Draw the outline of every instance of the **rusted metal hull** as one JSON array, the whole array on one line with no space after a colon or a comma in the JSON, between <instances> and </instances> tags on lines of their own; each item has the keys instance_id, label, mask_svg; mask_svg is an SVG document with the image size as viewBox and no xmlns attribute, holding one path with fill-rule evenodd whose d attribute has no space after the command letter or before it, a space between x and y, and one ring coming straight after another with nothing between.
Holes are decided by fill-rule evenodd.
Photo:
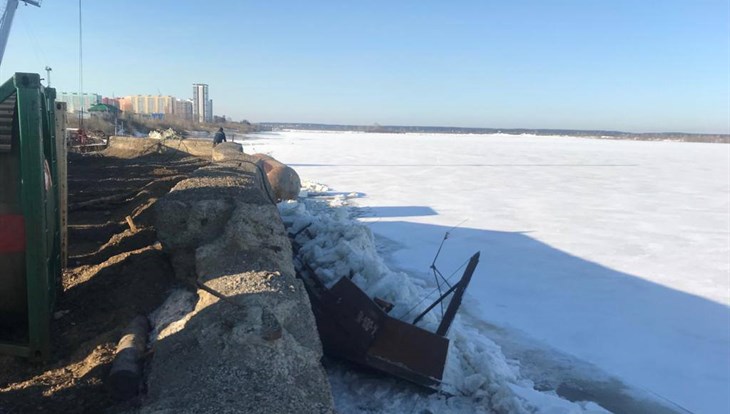
<instances>
[{"instance_id":1,"label":"rusted metal hull","mask_svg":"<svg viewBox=\"0 0 730 414\"><path fill-rule=\"evenodd\" d=\"M343 277L329 289L325 287L311 274L306 274L302 277L309 293L325 353L331 356L346 359L390 374L427 387L435 388L441 383L449 345L449 339L390 316L347 277Z\"/></svg>"}]
</instances>

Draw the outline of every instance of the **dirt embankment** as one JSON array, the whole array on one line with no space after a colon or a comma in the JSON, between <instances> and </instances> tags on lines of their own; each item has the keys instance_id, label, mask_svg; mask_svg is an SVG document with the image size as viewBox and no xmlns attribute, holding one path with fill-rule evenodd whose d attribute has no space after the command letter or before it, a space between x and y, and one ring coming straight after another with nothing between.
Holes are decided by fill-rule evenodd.
<instances>
[{"instance_id":1,"label":"dirt embankment","mask_svg":"<svg viewBox=\"0 0 730 414\"><path fill-rule=\"evenodd\" d=\"M179 142L175 145L147 140L118 139L103 154L69 155L69 264L64 273L53 325L53 355L46 365L35 365L18 358L0 356L0 413L54 413L265 412L334 413L329 385L320 361L323 353L306 292L294 272L291 249L264 171L254 162L242 162L240 148L231 160L224 156L216 165L185 152L211 152L206 143ZM136 315L149 315L166 301L171 292L188 294L194 309L153 328L156 340L146 356L146 378L139 396L123 403L114 399L107 380L116 347L123 330Z\"/></svg>"},{"instance_id":2,"label":"dirt embankment","mask_svg":"<svg viewBox=\"0 0 730 414\"><path fill-rule=\"evenodd\" d=\"M137 313L147 314L160 305L169 289L178 284L168 258L156 241L151 208L155 201L191 173L209 162L177 151L155 152L143 155L131 152L123 153L110 150L103 154L69 155L69 263L61 281L63 292L59 296L52 328L53 351L51 361L44 365L36 365L19 358L0 355L0 413L97 413L116 404L104 382L122 329ZM131 218L137 231L131 231L126 216Z\"/></svg>"}]
</instances>

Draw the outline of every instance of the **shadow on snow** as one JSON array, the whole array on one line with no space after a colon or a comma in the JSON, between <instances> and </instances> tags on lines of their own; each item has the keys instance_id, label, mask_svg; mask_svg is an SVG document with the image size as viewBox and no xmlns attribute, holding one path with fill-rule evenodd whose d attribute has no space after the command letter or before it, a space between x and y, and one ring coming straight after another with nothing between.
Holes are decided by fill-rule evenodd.
<instances>
[{"instance_id":1,"label":"shadow on snow","mask_svg":"<svg viewBox=\"0 0 730 414\"><path fill-rule=\"evenodd\" d=\"M615 412L683 412L681 405L690 405L698 412L730 412L730 397L726 392L730 379L727 368L730 364L730 307L592 262L552 247L521 232L508 232L448 227L399 221L377 221L368 224L382 243L398 246L404 235L417 242L411 248L421 251L429 249L427 256L402 249L388 252L399 264L407 263L407 268L427 275L431 257L446 232L451 232L437 265L446 276L476 250L481 250L481 260L467 293L465 313L473 313L475 321L491 339L502 346L506 356L520 360L522 372L535 381L538 388L555 390L563 397L572 400L592 400ZM597 366L610 367L613 373L636 382L663 384L662 397L655 392L626 385L607 374L601 374ZM650 395L666 403L657 405L645 400ZM572 355L565 354L552 348L560 349ZM433 299L424 301L423 308ZM376 212L384 207L372 207Z\"/></svg>"}]
</instances>

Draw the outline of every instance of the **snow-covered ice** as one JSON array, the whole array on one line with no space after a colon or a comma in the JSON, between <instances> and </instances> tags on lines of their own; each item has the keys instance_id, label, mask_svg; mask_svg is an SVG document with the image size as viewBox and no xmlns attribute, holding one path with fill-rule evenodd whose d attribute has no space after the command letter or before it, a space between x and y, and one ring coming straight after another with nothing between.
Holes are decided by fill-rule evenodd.
<instances>
[{"instance_id":1,"label":"snow-covered ice","mask_svg":"<svg viewBox=\"0 0 730 414\"><path fill-rule=\"evenodd\" d=\"M477 412L544 413L570 412L575 413L606 413L601 407L591 402L570 403L552 393L542 393L535 390L531 380L521 377L518 366L504 356L500 348L484 334L477 320L468 316L461 316L454 321L449 335L451 342L440 394L423 397L411 389L398 387L386 381L375 379L370 381L358 375L352 375L338 367L328 369L337 407L342 412L432 412L473 413ZM408 315L412 318L416 315L409 313L432 288L423 280L390 269L381 257L372 233L368 227L354 220L345 195L339 193L325 201L320 199L283 202L279 204L282 219L298 247L297 262L306 263L326 285L332 285L346 274L371 297L378 297L395 305L390 313L397 317ZM435 332L438 322L435 313L430 313L418 325ZM306 182L302 194L322 193L323 186Z\"/></svg>"},{"instance_id":2,"label":"snow-covered ice","mask_svg":"<svg viewBox=\"0 0 730 414\"><path fill-rule=\"evenodd\" d=\"M456 269L474 250L483 252L462 312L450 334L452 341L447 378L461 395L483 396L484 401L423 396L372 380L346 380L355 374L331 369L338 406L374 412L398 411L398 407L383 405L388 396L417 410L469 412L481 407L511 411L566 412L600 411L594 403L573 404L556 396L554 390L565 398L614 403L613 411L626 411L637 400L671 401L670 408L701 413L730 412L730 145L623 141L553 137L481 135L357 134L310 132L285 132L255 136L244 144L245 152L266 152L297 169L303 179L321 182L332 188L330 202L353 205L339 209L360 215L360 221L372 234L383 260L380 270L400 280L407 302L429 288L432 278L427 269L445 232L453 228L438 264L443 270ZM469 365L473 372L449 372ZM379 285L363 283L375 290Z\"/></svg>"}]
</instances>

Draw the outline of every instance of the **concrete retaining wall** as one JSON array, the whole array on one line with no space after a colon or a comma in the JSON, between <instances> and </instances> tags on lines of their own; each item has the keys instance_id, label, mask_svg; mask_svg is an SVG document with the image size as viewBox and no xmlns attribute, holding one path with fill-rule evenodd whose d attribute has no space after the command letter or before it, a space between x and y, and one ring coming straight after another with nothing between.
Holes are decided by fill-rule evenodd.
<instances>
[{"instance_id":1,"label":"concrete retaining wall","mask_svg":"<svg viewBox=\"0 0 730 414\"><path fill-rule=\"evenodd\" d=\"M322 349L308 297L301 281L295 277L291 247L277 208L262 190L261 173L245 162L240 167L229 161L199 169L191 178L180 182L155 205L156 227L164 249L171 255L177 275L189 285L197 285L198 300L194 310L185 317L185 328L165 329L155 344L148 382L148 397L141 413L334 413L329 383L321 363ZM115 145L131 145L126 141L116 140Z\"/></svg>"}]
</instances>

